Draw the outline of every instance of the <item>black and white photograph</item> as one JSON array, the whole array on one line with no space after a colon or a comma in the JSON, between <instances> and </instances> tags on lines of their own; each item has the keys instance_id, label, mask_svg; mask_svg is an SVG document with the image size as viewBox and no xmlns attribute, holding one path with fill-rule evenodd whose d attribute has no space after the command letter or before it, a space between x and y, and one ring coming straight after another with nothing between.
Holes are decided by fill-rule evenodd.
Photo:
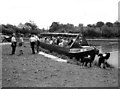
<instances>
[{"instance_id":1,"label":"black and white photograph","mask_svg":"<svg viewBox=\"0 0 120 89\"><path fill-rule=\"evenodd\" d=\"M27 88L35 87L36 88L81 88L94 88L92 87L99 88L118 88L120 83L119 81L120 73L120 60L119 62L120 55L120 51L119 53L120 48L119 44L120 40L119 41L120 35L120 0L0 0L0 61L0 88L18 88L18 87L22 88L26 87Z\"/></svg>"}]
</instances>

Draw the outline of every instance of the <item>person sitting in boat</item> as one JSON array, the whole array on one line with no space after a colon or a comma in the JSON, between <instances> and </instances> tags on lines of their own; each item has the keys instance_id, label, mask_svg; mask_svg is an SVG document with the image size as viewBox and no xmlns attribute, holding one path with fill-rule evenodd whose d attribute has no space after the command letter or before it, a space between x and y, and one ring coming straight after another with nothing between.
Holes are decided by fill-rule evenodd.
<instances>
[{"instance_id":1,"label":"person sitting in boat","mask_svg":"<svg viewBox=\"0 0 120 89\"><path fill-rule=\"evenodd\" d=\"M63 40L62 38L60 42L59 41L59 46L63 47L65 42L64 38Z\"/></svg>"},{"instance_id":2,"label":"person sitting in boat","mask_svg":"<svg viewBox=\"0 0 120 89\"><path fill-rule=\"evenodd\" d=\"M56 40L56 45L59 45L60 41L60 38L58 36Z\"/></svg>"},{"instance_id":3,"label":"person sitting in boat","mask_svg":"<svg viewBox=\"0 0 120 89\"><path fill-rule=\"evenodd\" d=\"M61 47L63 47L63 42L60 42L59 45Z\"/></svg>"},{"instance_id":4,"label":"person sitting in boat","mask_svg":"<svg viewBox=\"0 0 120 89\"><path fill-rule=\"evenodd\" d=\"M53 41L55 45L58 45L60 41L61 40L57 38L56 37Z\"/></svg>"},{"instance_id":5,"label":"person sitting in boat","mask_svg":"<svg viewBox=\"0 0 120 89\"><path fill-rule=\"evenodd\" d=\"M45 42L45 37L42 37L38 40L41 42Z\"/></svg>"},{"instance_id":6,"label":"person sitting in boat","mask_svg":"<svg viewBox=\"0 0 120 89\"><path fill-rule=\"evenodd\" d=\"M68 46L68 41L65 37L64 42L63 44L65 48L66 47Z\"/></svg>"},{"instance_id":7,"label":"person sitting in boat","mask_svg":"<svg viewBox=\"0 0 120 89\"><path fill-rule=\"evenodd\" d=\"M80 46L82 43L82 37L79 37L79 38L78 42Z\"/></svg>"},{"instance_id":8,"label":"person sitting in boat","mask_svg":"<svg viewBox=\"0 0 120 89\"><path fill-rule=\"evenodd\" d=\"M50 37L49 44L53 44L53 39L51 38Z\"/></svg>"},{"instance_id":9,"label":"person sitting in boat","mask_svg":"<svg viewBox=\"0 0 120 89\"><path fill-rule=\"evenodd\" d=\"M68 46L72 44L73 43L73 39L71 37L68 42Z\"/></svg>"},{"instance_id":10,"label":"person sitting in boat","mask_svg":"<svg viewBox=\"0 0 120 89\"><path fill-rule=\"evenodd\" d=\"M45 38L45 43L49 44L49 38Z\"/></svg>"},{"instance_id":11,"label":"person sitting in boat","mask_svg":"<svg viewBox=\"0 0 120 89\"><path fill-rule=\"evenodd\" d=\"M55 44L56 42L56 38L54 37L52 37L51 40L50 44L52 41L52 44Z\"/></svg>"}]
</instances>

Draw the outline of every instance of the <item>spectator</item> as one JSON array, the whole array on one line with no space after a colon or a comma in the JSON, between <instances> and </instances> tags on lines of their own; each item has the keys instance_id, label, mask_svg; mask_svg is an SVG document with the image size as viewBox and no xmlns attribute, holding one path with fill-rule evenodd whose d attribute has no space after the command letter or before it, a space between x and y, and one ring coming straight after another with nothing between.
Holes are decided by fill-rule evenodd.
<instances>
[{"instance_id":1,"label":"spectator","mask_svg":"<svg viewBox=\"0 0 120 89\"><path fill-rule=\"evenodd\" d=\"M20 48L18 56L23 55L23 50L24 44L23 35L20 35L19 40L19 46Z\"/></svg>"},{"instance_id":2,"label":"spectator","mask_svg":"<svg viewBox=\"0 0 120 89\"><path fill-rule=\"evenodd\" d=\"M38 54L39 50L40 40L38 36L36 35L34 35L35 39L36 39L35 42L35 48Z\"/></svg>"},{"instance_id":3,"label":"spectator","mask_svg":"<svg viewBox=\"0 0 120 89\"><path fill-rule=\"evenodd\" d=\"M14 55L16 50L17 41L16 40L15 33L13 33L11 40L12 44L11 42L12 51L11 55Z\"/></svg>"},{"instance_id":4,"label":"spectator","mask_svg":"<svg viewBox=\"0 0 120 89\"><path fill-rule=\"evenodd\" d=\"M36 39L33 34L32 36L31 34L30 41L30 45L32 50L32 54L35 54L35 43Z\"/></svg>"}]
</instances>

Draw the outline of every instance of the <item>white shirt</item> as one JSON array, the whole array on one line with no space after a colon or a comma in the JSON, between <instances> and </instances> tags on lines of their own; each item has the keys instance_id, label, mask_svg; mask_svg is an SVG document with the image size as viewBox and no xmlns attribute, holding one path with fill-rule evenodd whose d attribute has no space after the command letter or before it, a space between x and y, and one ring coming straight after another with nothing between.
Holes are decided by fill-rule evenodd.
<instances>
[{"instance_id":1,"label":"white shirt","mask_svg":"<svg viewBox=\"0 0 120 89\"><path fill-rule=\"evenodd\" d=\"M63 47L63 42L62 42L58 44L60 45L59 46Z\"/></svg>"},{"instance_id":2,"label":"white shirt","mask_svg":"<svg viewBox=\"0 0 120 89\"><path fill-rule=\"evenodd\" d=\"M36 41L39 40L38 36L35 35L34 38L35 36Z\"/></svg>"},{"instance_id":3,"label":"white shirt","mask_svg":"<svg viewBox=\"0 0 120 89\"><path fill-rule=\"evenodd\" d=\"M30 42L35 42L36 40L36 38L34 37L30 37Z\"/></svg>"},{"instance_id":4,"label":"white shirt","mask_svg":"<svg viewBox=\"0 0 120 89\"><path fill-rule=\"evenodd\" d=\"M11 42L16 42L16 38L14 37L12 37L11 40Z\"/></svg>"},{"instance_id":5,"label":"white shirt","mask_svg":"<svg viewBox=\"0 0 120 89\"><path fill-rule=\"evenodd\" d=\"M48 42L51 44L54 42L51 40Z\"/></svg>"}]
</instances>

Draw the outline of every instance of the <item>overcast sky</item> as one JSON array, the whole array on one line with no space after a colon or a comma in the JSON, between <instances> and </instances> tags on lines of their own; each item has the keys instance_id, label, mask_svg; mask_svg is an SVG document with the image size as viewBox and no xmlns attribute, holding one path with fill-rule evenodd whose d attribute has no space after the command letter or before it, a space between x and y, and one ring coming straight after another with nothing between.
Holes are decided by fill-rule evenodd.
<instances>
[{"instance_id":1,"label":"overcast sky","mask_svg":"<svg viewBox=\"0 0 120 89\"><path fill-rule=\"evenodd\" d=\"M55 20L55 22L59 22L64 24L69 23L73 24L77 26L79 23L83 23L85 25L89 24L93 24L99 21L108 22L114 22L118 20L118 4L119 0L0 0L0 24L6 24L8 23L13 25L17 25L20 23L24 23L29 21L30 20L34 21L39 27L40 28L48 28Z\"/></svg>"}]
</instances>

